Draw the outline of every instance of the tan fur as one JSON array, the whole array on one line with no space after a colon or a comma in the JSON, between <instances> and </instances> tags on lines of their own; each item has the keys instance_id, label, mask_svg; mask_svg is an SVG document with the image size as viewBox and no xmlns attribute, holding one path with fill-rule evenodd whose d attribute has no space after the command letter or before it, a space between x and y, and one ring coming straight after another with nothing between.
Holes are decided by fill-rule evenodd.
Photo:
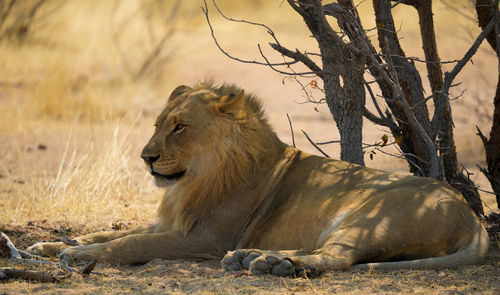
<instances>
[{"instance_id":1,"label":"tan fur","mask_svg":"<svg viewBox=\"0 0 500 295\"><path fill-rule=\"evenodd\" d=\"M159 222L153 226L132 231L98 233L76 238L82 245L65 249L59 255L61 259L72 260L96 259L113 263L143 263L155 258L186 259L198 258L207 259L225 256L221 264L226 270L249 269L254 273L293 274L303 270L347 269L353 264L371 262L358 267L398 268L405 267L451 267L462 264L474 263L484 256L488 246L488 238L484 228L462 197L453 189L436 180L393 174L336 160L313 156L287 146L281 142L266 121L261 107L254 97L233 86L227 85L219 87L206 83L194 87L180 86L173 91L164 110L157 119L155 133L143 150L142 155L153 174L158 185L166 186L167 190L158 210ZM38 243L29 248L32 252L54 254L65 247L60 243Z\"/></svg>"}]
</instances>

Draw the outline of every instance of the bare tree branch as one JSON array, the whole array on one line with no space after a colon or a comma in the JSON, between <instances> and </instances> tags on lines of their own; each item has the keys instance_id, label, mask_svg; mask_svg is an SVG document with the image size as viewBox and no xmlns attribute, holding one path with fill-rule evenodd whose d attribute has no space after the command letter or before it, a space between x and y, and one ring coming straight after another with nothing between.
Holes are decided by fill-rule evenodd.
<instances>
[{"instance_id":1,"label":"bare tree branch","mask_svg":"<svg viewBox=\"0 0 500 295\"><path fill-rule=\"evenodd\" d=\"M476 39L472 46L468 50L463 57L454 67L450 72L446 72L445 75L444 83L442 92L447 94L452 83L455 78L465 65L472 57L476 52L482 42L494 27L496 22L496 21L493 17L484 29Z\"/></svg>"},{"instance_id":2,"label":"bare tree branch","mask_svg":"<svg viewBox=\"0 0 500 295\"><path fill-rule=\"evenodd\" d=\"M387 113L385 114L383 113L381 109L369 84L365 81L364 85L367 89L369 94L376 109L379 115L379 117L377 117L373 114L372 114L365 108L364 112L364 116L369 120L376 124L390 128L392 132L396 131L400 131L401 129L394 121L390 115L390 114L386 109Z\"/></svg>"},{"instance_id":3,"label":"bare tree branch","mask_svg":"<svg viewBox=\"0 0 500 295\"><path fill-rule=\"evenodd\" d=\"M314 1L321 23L322 23L324 28L326 28L328 34L339 44L345 49L346 49L355 55L359 55L359 51L354 47L344 42L332 28L328 22L326 18L324 9L323 8L322 1L320 0L316 0Z\"/></svg>"},{"instance_id":4,"label":"bare tree branch","mask_svg":"<svg viewBox=\"0 0 500 295\"><path fill-rule=\"evenodd\" d=\"M289 69L293 71L292 72L288 72L277 69L268 59L264 54L261 48L260 44L258 44L259 54L260 52L261 56L265 61L267 66L268 66L273 70L281 74L287 75L290 76L297 75L301 76L315 74L314 72L302 72L298 73L292 70L291 67L288 66ZM296 61L293 63L297 62L299 61Z\"/></svg>"},{"instance_id":5,"label":"bare tree branch","mask_svg":"<svg viewBox=\"0 0 500 295\"><path fill-rule=\"evenodd\" d=\"M453 81L458 74L477 51L480 45L486 37L494 27L496 23L495 18L491 18L487 25L485 26L483 30L478 36L474 42L464 55L462 59L456 64L450 72L445 72L444 79L443 87L441 91L442 95L441 95L439 100L436 104L436 108L431 122L434 130L437 130L440 119L441 119L440 114L443 108L450 108L449 101L449 90L451 86Z\"/></svg>"},{"instance_id":6,"label":"bare tree branch","mask_svg":"<svg viewBox=\"0 0 500 295\"><path fill-rule=\"evenodd\" d=\"M424 142L427 155L430 163L429 172L428 176L434 178L440 179L444 176L443 173L440 159L438 158L437 153L436 147L429 135L419 121L415 116L414 113L406 100L400 85L399 86L399 81L398 74L395 68L390 55L385 58L388 62L391 73L394 77L394 81L398 94L394 96L398 98L398 104L401 106L403 111L408 119L410 124L416 131Z\"/></svg>"},{"instance_id":7,"label":"bare tree branch","mask_svg":"<svg viewBox=\"0 0 500 295\"><path fill-rule=\"evenodd\" d=\"M320 153L324 155L324 156L329 158L329 155L325 153L322 149L318 147L319 146L315 144L304 130L301 130L304 135L305 135L307 139Z\"/></svg>"},{"instance_id":8,"label":"bare tree branch","mask_svg":"<svg viewBox=\"0 0 500 295\"><path fill-rule=\"evenodd\" d=\"M294 133L292 123L290 118L287 112L287 117L290 127L291 134L292 140L292 144L295 149L296 147Z\"/></svg>"},{"instance_id":9,"label":"bare tree branch","mask_svg":"<svg viewBox=\"0 0 500 295\"><path fill-rule=\"evenodd\" d=\"M234 19L230 17L227 17L219 8L215 0L212 0L214 6L220 15L225 19L232 22L248 24L265 28L270 36L272 37L275 42L275 43L279 45L279 41L276 37L274 32L271 28L264 24L260 23L253 22L241 19ZM207 6L205 0L204 0L205 4L205 8L208 12Z\"/></svg>"},{"instance_id":10,"label":"bare tree branch","mask_svg":"<svg viewBox=\"0 0 500 295\"><path fill-rule=\"evenodd\" d=\"M323 73L321 68L317 65L308 57L297 49L296 50L295 52L288 49L284 47L277 43L269 43L269 44L273 49L277 51L283 55L293 59L293 60L302 62L307 67L319 77L323 79Z\"/></svg>"},{"instance_id":11,"label":"bare tree branch","mask_svg":"<svg viewBox=\"0 0 500 295\"><path fill-rule=\"evenodd\" d=\"M216 45L221 52L229 58L236 61L243 63L251 64L255 64L269 66L270 64L273 66L288 66L297 63L297 61L286 62L282 63L275 63L261 62L254 60L246 60L235 57L230 54L225 50L222 47L219 43L215 35L215 33L209 17L208 10L208 6L205 0L203 0L205 6L201 8L204 14L211 33L211 35ZM275 37L273 31L268 27L262 24L250 22L242 20L234 20L230 18L226 18L222 13L221 15L225 18L231 21L237 22L241 22L253 25L265 27L268 31L269 34L273 37L277 44L280 44Z\"/></svg>"}]
</instances>

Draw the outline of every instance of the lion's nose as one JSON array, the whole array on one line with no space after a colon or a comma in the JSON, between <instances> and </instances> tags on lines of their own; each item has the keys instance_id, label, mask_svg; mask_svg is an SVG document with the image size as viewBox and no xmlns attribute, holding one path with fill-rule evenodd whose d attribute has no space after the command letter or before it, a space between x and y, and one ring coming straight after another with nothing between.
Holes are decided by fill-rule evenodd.
<instances>
[{"instance_id":1,"label":"lion's nose","mask_svg":"<svg viewBox=\"0 0 500 295\"><path fill-rule=\"evenodd\" d=\"M153 164L156 161L160 158L160 155L149 155L141 154L141 159L142 157L144 161L149 165Z\"/></svg>"}]
</instances>

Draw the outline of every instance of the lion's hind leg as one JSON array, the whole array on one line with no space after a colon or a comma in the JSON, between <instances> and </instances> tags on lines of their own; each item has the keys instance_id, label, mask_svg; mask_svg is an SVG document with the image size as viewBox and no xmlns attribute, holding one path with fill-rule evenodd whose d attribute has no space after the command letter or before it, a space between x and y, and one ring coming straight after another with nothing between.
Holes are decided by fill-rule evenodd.
<instances>
[{"instance_id":1,"label":"lion's hind leg","mask_svg":"<svg viewBox=\"0 0 500 295\"><path fill-rule=\"evenodd\" d=\"M253 274L271 274L279 276L288 276L299 275L303 273L318 273L327 270L344 270L350 267L353 260L346 255L345 257L337 257L333 255L331 249L321 249L311 252L306 252L298 250L275 251L269 250L244 249L239 249L234 251L230 251L226 254L221 263L223 268L228 271L248 269Z\"/></svg>"}]
</instances>

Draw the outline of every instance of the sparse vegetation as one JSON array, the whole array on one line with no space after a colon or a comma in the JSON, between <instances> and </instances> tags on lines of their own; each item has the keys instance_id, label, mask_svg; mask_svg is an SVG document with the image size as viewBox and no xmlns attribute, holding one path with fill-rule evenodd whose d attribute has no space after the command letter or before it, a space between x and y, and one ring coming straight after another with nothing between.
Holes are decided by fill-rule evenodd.
<instances>
[{"instance_id":1,"label":"sparse vegetation","mask_svg":"<svg viewBox=\"0 0 500 295\"><path fill-rule=\"evenodd\" d=\"M119 20L136 11L141 1L122 1L118 11L113 11L116 1L61 1L47 0L47 14L40 12L43 17L34 19L32 35L20 43L3 39L0 43L0 196L0 231L5 231L19 247L23 248L39 240L51 240L67 236L75 236L100 229L111 230L113 224L124 222L126 226L144 225L154 221L159 191L153 187L138 154L153 131L154 116L162 107L173 86L211 78L218 82L233 82L255 93L261 98L272 125L284 142L291 143L286 113L290 114L296 130L304 129L317 141L338 140L338 133L330 132L329 113L323 105L315 106L294 103L305 101L296 85L267 70L231 62L219 53L209 36L198 1L184 1L179 12L180 18L165 52L170 58L156 67L153 74L141 79L131 79L115 49L110 16L114 13ZM218 261L205 264L175 261L157 261L141 266L121 266L116 269L100 264L89 280L77 279L59 284L35 284L13 281L0 285L0 292L15 293L88 292L113 293L137 292L234 293L269 292L328 293L406 292L427 293L454 292L494 294L499 287L498 252L491 252L490 263L480 266L472 266L452 271L419 271L372 273L334 272L315 279L283 279L267 277L249 278L243 274L225 275L220 272ZM292 10L276 1L238 1L218 1L223 9L235 17L252 19L282 28L280 37L285 44L312 49L314 45ZM488 189L488 182L475 168L475 163L485 164L480 139L473 135L476 120L468 109L457 102L451 102L460 120L455 121L458 156L473 175L474 183ZM454 24L469 24L475 35L480 31L474 23L445 9L440 1L435 2L442 59L451 59L463 52L468 43L462 40L463 31ZM489 100L493 95L496 75L478 79L478 72L496 72L496 56L485 46L459 77L467 86L467 92ZM241 27L214 19L224 45L238 55L253 58L259 54L254 45L257 40L264 40L266 32L251 30L242 34ZM155 43L141 44L147 37L147 24L144 17L133 17L120 36L123 44L136 44L135 49L128 58L140 65ZM419 55L410 45L419 36L409 12L397 9L395 22L402 28L404 46L410 48L408 55ZM403 171L408 168L403 160L392 160L379 153L365 165L381 169ZM365 131L366 142L379 141L384 132L370 124ZM151 22L156 34L156 41L160 41L166 25L155 20ZM297 146L305 150L316 152L301 134L296 134ZM482 194L486 212L495 211L494 197ZM339 148L332 145L325 148L329 155L339 158ZM359 5L360 14L372 14L368 4ZM491 121L484 121L480 127L488 129ZM457 95L463 90L463 86L457 86ZM374 27L374 23L366 22L365 27ZM0 259L0 267L9 263Z\"/></svg>"}]
</instances>

